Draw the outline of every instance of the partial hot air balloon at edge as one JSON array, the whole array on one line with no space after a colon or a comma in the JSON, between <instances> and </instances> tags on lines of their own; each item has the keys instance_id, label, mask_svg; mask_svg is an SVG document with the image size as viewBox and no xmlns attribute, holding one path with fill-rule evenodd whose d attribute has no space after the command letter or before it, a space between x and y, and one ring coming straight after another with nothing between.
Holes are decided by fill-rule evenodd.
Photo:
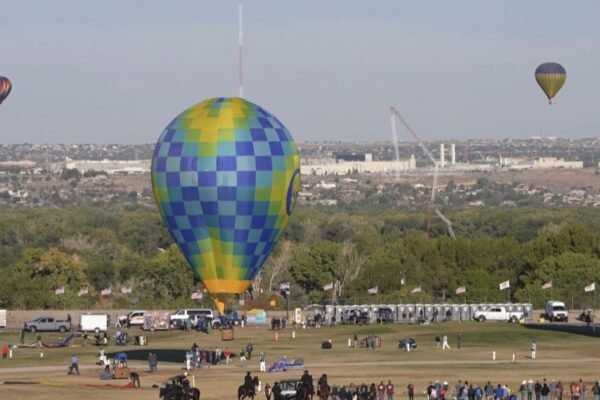
<instances>
[{"instance_id":1,"label":"partial hot air balloon at edge","mask_svg":"<svg viewBox=\"0 0 600 400\"><path fill-rule=\"evenodd\" d=\"M552 98L555 97L566 81L566 69L561 65L554 62L547 62L549 63L544 63L537 67L535 71L535 78L538 84L546 95L549 101L549 104L552 104Z\"/></svg>"},{"instance_id":2,"label":"partial hot air balloon at edge","mask_svg":"<svg viewBox=\"0 0 600 400\"><path fill-rule=\"evenodd\" d=\"M0 103L1 105L6 98L7 98L11 91L12 87L11 81L7 78L2 76L0 76Z\"/></svg>"},{"instance_id":3,"label":"partial hot air balloon at edge","mask_svg":"<svg viewBox=\"0 0 600 400\"><path fill-rule=\"evenodd\" d=\"M289 132L277 118L259 106L240 98L210 98L180 113L165 129L156 144L152 161L152 182L154 197L163 218L172 236L190 265L214 300L218 310L223 311L224 305L218 294L235 294L245 292L275 246L294 208L300 184L300 162L296 145Z\"/></svg>"}]
</instances>

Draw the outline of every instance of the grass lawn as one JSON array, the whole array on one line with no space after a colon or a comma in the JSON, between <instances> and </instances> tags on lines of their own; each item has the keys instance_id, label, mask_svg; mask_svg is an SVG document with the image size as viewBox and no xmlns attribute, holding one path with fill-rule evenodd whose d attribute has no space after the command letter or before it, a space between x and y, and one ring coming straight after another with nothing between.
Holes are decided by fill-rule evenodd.
<instances>
[{"instance_id":1,"label":"grass lawn","mask_svg":"<svg viewBox=\"0 0 600 400\"><path fill-rule=\"evenodd\" d=\"M237 356L232 365L199 369L193 372L196 385L200 387L203 399L224 399L235 398L237 388L247 370L260 377L262 383L301 376L302 370L290 370L284 373L258 373L258 355L261 350L267 352L267 366L284 355L290 358L304 357L306 367L316 380L322 373L327 373L331 385L368 383L391 379L402 399L407 383L414 382L420 394L429 381L446 380L452 385L459 379L483 384L489 380L495 383L506 383L515 391L522 379L560 379L565 383L582 378L590 383L600 379L600 349L597 338L571 334L529 329L520 325L487 322L482 324L470 322L432 325L384 325L323 327L319 329L296 330L296 338L292 340L292 328L279 331L279 340L275 342L275 333L266 327L249 327L235 329L235 340L226 342L220 341L220 332L214 331L210 334L177 331L148 334L149 346L143 349L189 349L194 341L202 348L228 347L235 354L251 340L255 348L254 356L246 368L238 367ZM94 346L81 347L77 339L74 347L57 349L17 349L11 360L0 360L0 381L28 381L42 383L26 385L0 385L0 398L15 399L120 399L132 400L158 398L158 390L150 387L182 371L183 359L179 364L159 362L159 374L149 374L146 362L133 360L130 364L141 374L142 390L90 386L103 384L124 385L127 380L101 381L97 378L101 368L95 366L98 348ZM356 334L361 338L372 333L381 337L382 347L373 351L359 348L348 348L347 341ZM66 371L71 354L79 355L82 372L81 376L67 376ZM414 337L419 348L409 353L398 350L398 338ZM443 351L436 347L435 336L448 334L451 349ZM0 343L18 343L18 333L0 333ZM43 341L48 344L58 341L63 335L43 333ZM534 338L538 351L536 360L529 359L529 345ZM108 346L107 351L125 351L141 348ZM331 338L333 345L332 350L321 350L321 343ZM462 348L456 349L456 339L460 332ZM137 329L131 329L130 337L137 333ZM492 360L492 351L496 351L496 361ZM516 363L512 363L512 353L516 354ZM31 334L27 342L36 340ZM45 357L39 358L42 350Z\"/></svg>"}]
</instances>

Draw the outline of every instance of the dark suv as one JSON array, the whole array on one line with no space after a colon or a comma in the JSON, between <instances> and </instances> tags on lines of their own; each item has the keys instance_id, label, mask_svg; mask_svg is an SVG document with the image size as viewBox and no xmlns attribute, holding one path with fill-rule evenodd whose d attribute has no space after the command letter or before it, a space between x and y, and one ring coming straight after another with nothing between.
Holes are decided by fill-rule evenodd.
<instances>
[{"instance_id":1,"label":"dark suv","mask_svg":"<svg viewBox=\"0 0 600 400\"><path fill-rule=\"evenodd\" d=\"M369 313L361 310L354 309L352 310L348 310L346 313L342 314L342 323L347 324L354 324L361 325L369 323Z\"/></svg>"},{"instance_id":2,"label":"dark suv","mask_svg":"<svg viewBox=\"0 0 600 400\"><path fill-rule=\"evenodd\" d=\"M382 307L377 309L376 315L376 319L377 323L392 323L395 321L394 314L393 310L391 308L387 307Z\"/></svg>"}]
</instances>

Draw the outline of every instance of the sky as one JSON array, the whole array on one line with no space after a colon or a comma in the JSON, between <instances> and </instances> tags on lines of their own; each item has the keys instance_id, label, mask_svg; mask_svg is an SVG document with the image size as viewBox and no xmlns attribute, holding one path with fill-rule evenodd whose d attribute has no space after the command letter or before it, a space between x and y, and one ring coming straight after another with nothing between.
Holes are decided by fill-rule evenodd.
<instances>
[{"instance_id":1,"label":"sky","mask_svg":"<svg viewBox=\"0 0 600 400\"><path fill-rule=\"evenodd\" d=\"M291 132L296 141L391 141L389 106L396 107L424 141L479 138L525 138L533 136L556 136L566 138L597 137L600 133L599 103L600 83L600 1L513 0L493 1L469 0L244 0L244 97L275 114ZM70 0L3 0L0 30L0 75L10 77L14 89L0 107L0 144L31 143L97 143L138 144L155 142L167 124L183 110L209 97L238 96L238 0L112 0L92 1ZM533 72L540 62L557 61L567 69L567 80L551 107L535 81ZM400 140L412 140L401 129Z\"/></svg>"}]
</instances>

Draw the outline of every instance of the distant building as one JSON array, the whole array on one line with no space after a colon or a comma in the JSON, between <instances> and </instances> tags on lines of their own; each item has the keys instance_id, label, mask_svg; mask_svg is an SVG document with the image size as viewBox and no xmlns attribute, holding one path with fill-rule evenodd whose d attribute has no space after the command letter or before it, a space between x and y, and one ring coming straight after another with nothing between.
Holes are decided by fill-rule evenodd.
<instances>
[{"instance_id":1,"label":"distant building","mask_svg":"<svg viewBox=\"0 0 600 400\"><path fill-rule=\"evenodd\" d=\"M82 172L92 171L103 171L110 175L113 174L139 174L148 173L150 170L151 160L130 160L126 161L116 160L74 160L67 159L64 167L68 169L76 169Z\"/></svg>"},{"instance_id":2,"label":"distant building","mask_svg":"<svg viewBox=\"0 0 600 400\"><path fill-rule=\"evenodd\" d=\"M369 152L363 155L363 161L346 161L336 157L335 162L326 162L315 164L301 164L301 174L306 175L315 175L319 176L328 175L339 175L362 174L371 173L375 174L386 173L393 173L397 170L404 172L416 170L416 161L413 154L408 160L392 161L372 161L372 156Z\"/></svg>"}]
</instances>

